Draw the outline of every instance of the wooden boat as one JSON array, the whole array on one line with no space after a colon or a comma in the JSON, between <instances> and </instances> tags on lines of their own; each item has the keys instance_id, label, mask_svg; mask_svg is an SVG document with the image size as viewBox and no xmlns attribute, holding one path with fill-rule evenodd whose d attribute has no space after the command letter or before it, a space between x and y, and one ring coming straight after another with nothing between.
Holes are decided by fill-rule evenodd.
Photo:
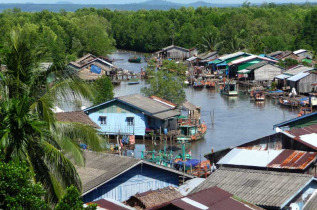
<instances>
[{"instance_id":1,"label":"wooden boat","mask_svg":"<svg viewBox=\"0 0 317 210\"><path fill-rule=\"evenodd\" d=\"M135 85L140 83L141 82L137 79L131 79L128 83L128 85Z\"/></svg>"},{"instance_id":2,"label":"wooden boat","mask_svg":"<svg viewBox=\"0 0 317 210\"><path fill-rule=\"evenodd\" d=\"M196 88L203 88L204 86L205 85L203 80L197 80L199 81L195 81L193 84L193 87Z\"/></svg>"},{"instance_id":3,"label":"wooden boat","mask_svg":"<svg viewBox=\"0 0 317 210\"><path fill-rule=\"evenodd\" d=\"M237 83L234 81L225 81L223 86L220 92L221 92L222 95L233 96L237 96L238 94L237 87Z\"/></svg>"},{"instance_id":4,"label":"wooden boat","mask_svg":"<svg viewBox=\"0 0 317 210\"><path fill-rule=\"evenodd\" d=\"M129 62L136 63L140 63L141 61L141 57L132 57L128 59Z\"/></svg>"},{"instance_id":5,"label":"wooden boat","mask_svg":"<svg viewBox=\"0 0 317 210\"><path fill-rule=\"evenodd\" d=\"M205 87L208 88L215 88L216 85L214 81L208 80L205 82Z\"/></svg>"},{"instance_id":6,"label":"wooden boat","mask_svg":"<svg viewBox=\"0 0 317 210\"><path fill-rule=\"evenodd\" d=\"M250 93L250 97L251 97L256 101L264 101L265 99L265 92L263 91L251 91Z\"/></svg>"},{"instance_id":7,"label":"wooden boat","mask_svg":"<svg viewBox=\"0 0 317 210\"><path fill-rule=\"evenodd\" d=\"M200 120L184 118L178 120L178 125L180 130L180 134L177 137L177 141L194 141L202 139L206 133L207 127L205 123L201 123Z\"/></svg>"}]
</instances>

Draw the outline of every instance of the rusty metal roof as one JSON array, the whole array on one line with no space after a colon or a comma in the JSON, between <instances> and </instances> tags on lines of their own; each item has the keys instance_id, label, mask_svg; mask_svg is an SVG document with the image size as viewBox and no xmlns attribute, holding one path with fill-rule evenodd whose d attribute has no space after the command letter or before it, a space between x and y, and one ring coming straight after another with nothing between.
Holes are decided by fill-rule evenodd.
<instances>
[{"instance_id":1,"label":"rusty metal roof","mask_svg":"<svg viewBox=\"0 0 317 210\"><path fill-rule=\"evenodd\" d=\"M283 150L251 150L238 148L234 148L225 156L217 162L217 164L226 166L241 166L260 167L265 168L263 167L279 169L300 170L304 170L316 160L317 152L311 152L292 150L285 149Z\"/></svg>"},{"instance_id":2,"label":"rusty metal roof","mask_svg":"<svg viewBox=\"0 0 317 210\"><path fill-rule=\"evenodd\" d=\"M314 133L317 133L317 124L316 124L314 125L313 125L301 128L293 129L292 129L288 131L286 131L293 135L297 137L299 137L303 135Z\"/></svg>"},{"instance_id":3,"label":"rusty metal roof","mask_svg":"<svg viewBox=\"0 0 317 210\"><path fill-rule=\"evenodd\" d=\"M317 153L315 152L296 151L292 150L283 150L283 152L278 155L274 160L269 163L267 167L272 168L276 168L295 169L305 170L311 163L315 161Z\"/></svg>"},{"instance_id":4,"label":"rusty metal roof","mask_svg":"<svg viewBox=\"0 0 317 210\"><path fill-rule=\"evenodd\" d=\"M293 129L285 132L287 132L296 137L294 139L298 141L315 150L317 150L317 124L316 124L314 125L313 125L301 128Z\"/></svg>"}]
</instances>

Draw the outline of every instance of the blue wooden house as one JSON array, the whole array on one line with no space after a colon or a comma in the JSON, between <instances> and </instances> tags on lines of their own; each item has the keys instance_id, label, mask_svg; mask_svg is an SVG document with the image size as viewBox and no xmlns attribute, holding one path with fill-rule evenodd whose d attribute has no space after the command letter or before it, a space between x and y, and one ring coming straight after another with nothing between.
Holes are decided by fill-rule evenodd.
<instances>
[{"instance_id":1,"label":"blue wooden house","mask_svg":"<svg viewBox=\"0 0 317 210\"><path fill-rule=\"evenodd\" d=\"M106 102L86 109L84 111L90 118L93 121L100 126L99 131L104 134L113 135L129 135L144 136L147 131L152 131L161 132L165 129L170 130L176 129L177 125L177 121L176 116L180 115L180 112L165 104L155 100L136 94L118 97Z\"/></svg>"},{"instance_id":2,"label":"blue wooden house","mask_svg":"<svg viewBox=\"0 0 317 210\"><path fill-rule=\"evenodd\" d=\"M176 187L180 185L180 180L187 180L195 177L179 171L142 160L129 157L110 154L102 154L89 151L84 151L86 162L84 167L76 167L78 173L82 181L83 191L82 195L85 203L103 199L112 199L123 202L136 194L171 186Z\"/></svg>"}]
</instances>

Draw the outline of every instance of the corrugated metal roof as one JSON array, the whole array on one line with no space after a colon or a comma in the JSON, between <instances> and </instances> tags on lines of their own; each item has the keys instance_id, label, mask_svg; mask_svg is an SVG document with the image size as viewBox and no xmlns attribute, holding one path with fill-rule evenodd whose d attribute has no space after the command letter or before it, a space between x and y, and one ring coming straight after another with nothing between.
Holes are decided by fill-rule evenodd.
<instances>
[{"instance_id":1,"label":"corrugated metal roof","mask_svg":"<svg viewBox=\"0 0 317 210\"><path fill-rule=\"evenodd\" d=\"M192 61L198 58L195 56L193 56L191 57L185 60L189 61Z\"/></svg>"},{"instance_id":2,"label":"corrugated metal roof","mask_svg":"<svg viewBox=\"0 0 317 210\"><path fill-rule=\"evenodd\" d=\"M303 66L299 65L300 66L296 66L296 67L289 70L283 73L287 75L293 76L300 73L313 70L315 69L312 67Z\"/></svg>"},{"instance_id":3,"label":"corrugated metal roof","mask_svg":"<svg viewBox=\"0 0 317 210\"><path fill-rule=\"evenodd\" d=\"M203 178L195 178L190 180L189 180L184 183L183 185L179 186L179 190L182 195L185 196L191 193L193 189L197 187L199 185L204 181L206 180Z\"/></svg>"},{"instance_id":4,"label":"corrugated metal roof","mask_svg":"<svg viewBox=\"0 0 317 210\"><path fill-rule=\"evenodd\" d=\"M166 111L171 109L172 108L159 102L155 101L151 99L138 94L131 94L133 95L129 95L118 97L118 100L122 101L131 105L135 107L145 111L152 114L161 112Z\"/></svg>"},{"instance_id":5,"label":"corrugated metal roof","mask_svg":"<svg viewBox=\"0 0 317 210\"><path fill-rule=\"evenodd\" d=\"M266 55L273 57L274 57L278 55L283 53L283 51L274 51L276 52L272 52Z\"/></svg>"},{"instance_id":6,"label":"corrugated metal roof","mask_svg":"<svg viewBox=\"0 0 317 210\"><path fill-rule=\"evenodd\" d=\"M219 57L220 60L225 61L225 60L240 56L246 54L245 52L238 52L234 53L226 55Z\"/></svg>"},{"instance_id":7,"label":"corrugated metal roof","mask_svg":"<svg viewBox=\"0 0 317 210\"><path fill-rule=\"evenodd\" d=\"M213 173L200 185L193 192L198 192L211 187L216 186L250 203L264 207L275 207L282 208L286 205L288 201L292 199L306 186L313 180L313 176L304 174L293 173L277 172L258 170L237 169L229 168L220 168Z\"/></svg>"},{"instance_id":8,"label":"corrugated metal roof","mask_svg":"<svg viewBox=\"0 0 317 210\"><path fill-rule=\"evenodd\" d=\"M305 52L307 52L307 50L303 49L302 49L292 52L297 55L298 54Z\"/></svg>"},{"instance_id":9,"label":"corrugated metal roof","mask_svg":"<svg viewBox=\"0 0 317 210\"><path fill-rule=\"evenodd\" d=\"M299 73L294 76L287 78L288 81L295 81L295 82L302 79L303 78L309 75L311 73L304 72L300 72L302 73Z\"/></svg>"},{"instance_id":10,"label":"corrugated metal roof","mask_svg":"<svg viewBox=\"0 0 317 210\"><path fill-rule=\"evenodd\" d=\"M85 167L76 166L77 171L82 181L83 189L83 194L86 194L95 188L104 184L120 175L130 169L140 164L145 164L181 175L184 174L180 171L176 170L162 166L139 159L129 157L110 154L104 153L97 153L85 150L84 152L85 156ZM186 177L193 178L191 175L185 174Z\"/></svg>"},{"instance_id":11,"label":"corrugated metal roof","mask_svg":"<svg viewBox=\"0 0 317 210\"><path fill-rule=\"evenodd\" d=\"M166 111L152 115L153 117L164 120L165 119L172 118L172 117L180 115L180 112L178 111L172 110L168 110L170 111Z\"/></svg>"},{"instance_id":12,"label":"corrugated metal roof","mask_svg":"<svg viewBox=\"0 0 317 210\"><path fill-rule=\"evenodd\" d=\"M290 120L274 125L273 128L274 130L277 127L283 127L295 122L298 121L309 118L316 115L317 117L317 112L312 112L314 113L307 114L300 117L294 118Z\"/></svg>"},{"instance_id":13,"label":"corrugated metal roof","mask_svg":"<svg viewBox=\"0 0 317 210\"><path fill-rule=\"evenodd\" d=\"M290 77L291 77L291 76L283 74L275 76L275 78L280 79L286 79Z\"/></svg>"},{"instance_id":14,"label":"corrugated metal roof","mask_svg":"<svg viewBox=\"0 0 317 210\"><path fill-rule=\"evenodd\" d=\"M306 169L309 165L315 161L317 153L315 152L296 151L292 150L285 150L277 156L273 161L269 163L267 167L272 168L277 168L294 169L298 169L302 170Z\"/></svg>"},{"instance_id":15,"label":"corrugated metal roof","mask_svg":"<svg viewBox=\"0 0 317 210\"><path fill-rule=\"evenodd\" d=\"M250 66L245 69L249 70L254 70L266 65L266 64L270 63L267 61L262 61L258 63Z\"/></svg>"},{"instance_id":16,"label":"corrugated metal roof","mask_svg":"<svg viewBox=\"0 0 317 210\"><path fill-rule=\"evenodd\" d=\"M242 149L234 148L225 156L219 161L218 160L217 164L226 165L231 165L250 166L261 167L265 167L280 154L284 150L266 150L268 151L260 150L254 150Z\"/></svg>"},{"instance_id":17,"label":"corrugated metal roof","mask_svg":"<svg viewBox=\"0 0 317 210\"><path fill-rule=\"evenodd\" d=\"M106 198L99 200L87 203L86 205L89 204L96 204L98 205L97 210L100 209L117 210L133 210L136 208L133 208L113 199Z\"/></svg>"},{"instance_id":18,"label":"corrugated metal roof","mask_svg":"<svg viewBox=\"0 0 317 210\"><path fill-rule=\"evenodd\" d=\"M252 60L257 59L258 59L271 62L276 63L278 62L275 60L270 59L265 57L261 57L256 55L252 55L247 57L246 57L235 60L230 63L233 64L238 64Z\"/></svg>"}]
</instances>

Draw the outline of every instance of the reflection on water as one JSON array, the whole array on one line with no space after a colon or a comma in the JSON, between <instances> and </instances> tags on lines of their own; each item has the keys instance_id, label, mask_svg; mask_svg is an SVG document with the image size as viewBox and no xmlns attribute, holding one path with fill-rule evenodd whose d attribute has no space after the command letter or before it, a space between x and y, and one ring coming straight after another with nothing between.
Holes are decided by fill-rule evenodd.
<instances>
[{"instance_id":1,"label":"reflection on water","mask_svg":"<svg viewBox=\"0 0 317 210\"><path fill-rule=\"evenodd\" d=\"M235 97L222 96L217 90L204 88L199 90L188 87L185 90L187 99L194 104L201 107L201 118L206 124L208 128L204 139L196 142L192 142L186 148L191 150L194 158L200 159L207 153L211 152L212 147L215 151L226 147L235 146L273 133L273 125L292 118L296 117L297 113L285 108L280 107L275 99L266 98L265 102L260 102L250 101L249 95L245 92ZM137 64L127 62L128 58L134 56L135 54L120 51L110 56L112 58L117 59L114 64L122 68L139 72L142 67L146 66L146 63ZM122 82L120 86L116 86L114 90L116 97L129 94L140 93L140 89L146 85L144 80L137 85L128 85L127 82ZM163 149L163 142L157 141L152 144L152 140L137 140L134 155L139 158L145 144L147 150L159 149ZM214 112L214 124L213 126L211 118ZM169 145L178 145L174 142L168 142ZM142 56L142 54L136 54L138 56Z\"/></svg>"},{"instance_id":2,"label":"reflection on water","mask_svg":"<svg viewBox=\"0 0 317 210\"><path fill-rule=\"evenodd\" d=\"M185 89L187 99L196 105L201 107L201 119L207 124L208 128L204 139L196 142L191 142L191 144L187 146L187 149L191 149L193 157L198 159L207 153L211 152L212 147L215 151L226 147L235 146L273 133L273 125L286 120L296 117L296 112L280 107L275 99L266 98L266 101L260 102L251 101L249 95L244 93L234 97L223 96L216 89L207 89L197 90L189 87ZM115 95L120 96L129 94L140 93L140 89L145 86L145 82L142 80L140 84L133 87L122 81L122 85L115 88ZM152 140L148 140L145 142L147 150L158 150L163 148L163 143L156 141L156 145L152 145ZM213 126L211 118L213 112L216 119ZM137 144L143 144L143 140L138 140ZM139 153L135 152L135 156L139 157ZM178 144L174 142L173 145Z\"/></svg>"}]
</instances>

